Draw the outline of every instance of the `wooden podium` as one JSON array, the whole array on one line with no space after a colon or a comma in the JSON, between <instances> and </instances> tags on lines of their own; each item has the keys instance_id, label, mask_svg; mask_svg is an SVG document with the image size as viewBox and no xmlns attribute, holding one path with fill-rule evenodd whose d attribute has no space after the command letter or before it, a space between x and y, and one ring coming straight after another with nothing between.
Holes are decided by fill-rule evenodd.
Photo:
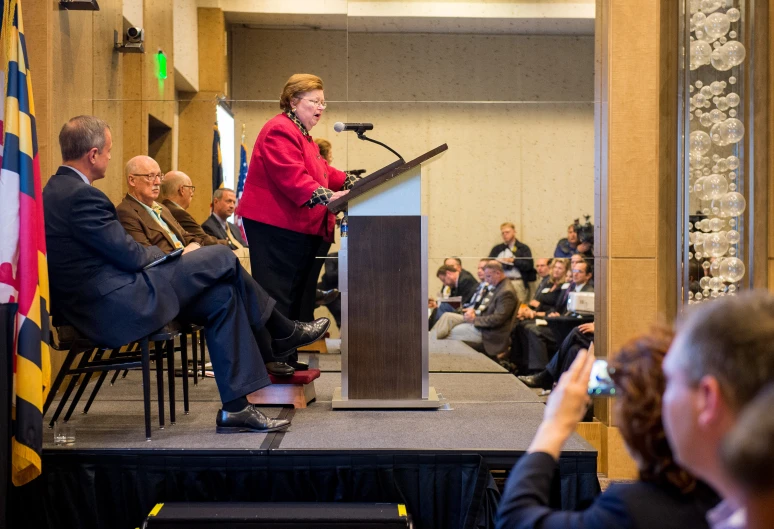
<instances>
[{"instance_id":1,"label":"wooden podium","mask_svg":"<svg viewBox=\"0 0 774 529\"><path fill-rule=\"evenodd\" d=\"M421 170L423 165L430 162L449 148L444 144L408 162L400 160L361 179L346 196L328 204L328 208L335 213L348 209L348 237L342 237L339 253L339 289L341 293L341 325L342 386L334 391L332 409L410 408L438 408L440 404L435 389L429 386L428 319L428 227L427 216L422 214Z\"/></svg>"}]
</instances>

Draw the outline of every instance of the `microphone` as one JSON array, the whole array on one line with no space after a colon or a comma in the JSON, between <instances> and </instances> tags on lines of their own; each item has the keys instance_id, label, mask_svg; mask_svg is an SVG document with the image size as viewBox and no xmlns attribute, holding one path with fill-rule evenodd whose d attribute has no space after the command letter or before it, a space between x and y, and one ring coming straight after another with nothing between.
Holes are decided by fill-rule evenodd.
<instances>
[{"instance_id":1,"label":"microphone","mask_svg":"<svg viewBox=\"0 0 774 529\"><path fill-rule=\"evenodd\" d=\"M338 122L334 124L334 130L337 132L350 131L354 131L358 133L361 133L369 130L373 130L373 124L369 123L346 123Z\"/></svg>"}]
</instances>

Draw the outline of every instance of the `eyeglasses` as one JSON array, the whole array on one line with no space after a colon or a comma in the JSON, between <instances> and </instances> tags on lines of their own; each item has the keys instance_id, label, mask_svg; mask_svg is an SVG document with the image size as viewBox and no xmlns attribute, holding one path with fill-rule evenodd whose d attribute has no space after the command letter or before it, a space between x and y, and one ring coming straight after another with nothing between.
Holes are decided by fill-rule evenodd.
<instances>
[{"instance_id":1,"label":"eyeglasses","mask_svg":"<svg viewBox=\"0 0 774 529\"><path fill-rule=\"evenodd\" d=\"M157 177L160 181L164 181L164 173L131 173L132 176L139 176L145 178L148 182L153 183Z\"/></svg>"},{"instance_id":2,"label":"eyeglasses","mask_svg":"<svg viewBox=\"0 0 774 529\"><path fill-rule=\"evenodd\" d=\"M190 188L192 194L193 193L195 192L195 186L191 185L184 185L180 187L186 188Z\"/></svg>"},{"instance_id":3,"label":"eyeglasses","mask_svg":"<svg viewBox=\"0 0 774 529\"><path fill-rule=\"evenodd\" d=\"M321 101L316 99L300 98L306 100L313 104L314 106L319 108L326 109L328 105L325 101Z\"/></svg>"}]
</instances>

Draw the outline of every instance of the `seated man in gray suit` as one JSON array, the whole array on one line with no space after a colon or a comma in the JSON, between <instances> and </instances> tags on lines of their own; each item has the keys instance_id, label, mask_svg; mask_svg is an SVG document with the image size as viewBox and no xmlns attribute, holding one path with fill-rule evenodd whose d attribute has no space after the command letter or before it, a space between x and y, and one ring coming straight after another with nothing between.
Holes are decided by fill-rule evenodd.
<instances>
[{"instance_id":1,"label":"seated man in gray suit","mask_svg":"<svg viewBox=\"0 0 774 529\"><path fill-rule=\"evenodd\" d=\"M510 338L510 331L512 323L518 304L516 291L506 276L502 265L496 261L489 261L484 267L484 278L492 290L492 295L488 305L477 315L473 307L466 309L463 315L464 323L455 326L448 335L449 339L461 340L491 357L495 357L500 353L508 350Z\"/></svg>"},{"instance_id":2,"label":"seated man in gray suit","mask_svg":"<svg viewBox=\"0 0 774 529\"><path fill-rule=\"evenodd\" d=\"M202 225L203 230L208 234L219 239L227 239L232 250L248 247L241 234L241 230L227 219L233 214L237 204L236 195L233 190L226 188L220 188L215 191L213 195L213 212L210 216Z\"/></svg>"}]
</instances>

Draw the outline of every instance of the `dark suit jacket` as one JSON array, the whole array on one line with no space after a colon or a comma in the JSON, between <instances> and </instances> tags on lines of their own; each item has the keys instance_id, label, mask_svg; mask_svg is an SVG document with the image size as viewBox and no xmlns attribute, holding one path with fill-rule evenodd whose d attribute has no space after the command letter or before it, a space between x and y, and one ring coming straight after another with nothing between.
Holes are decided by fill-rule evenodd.
<instances>
[{"instance_id":1,"label":"dark suit jacket","mask_svg":"<svg viewBox=\"0 0 774 529\"><path fill-rule=\"evenodd\" d=\"M227 234L217 219L215 217L212 213L209 218L201 225L203 230L208 234L217 238L228 240ZM241 230L232 223L228 223L231 233L236 240L245 247L248 247L248 245L241 236ZM231 246L230 242L228 246Z\"/></svg>"},{"instance_id":2,"label":"dark suit jacket","mask_svg":"<svg viewBox=\"0 0 774 529\"><path fill-rule=\"evenodd\" d=\"M532 258L531 249L525 244L516 240L513 254L515 259L513 264L501 263L506 273L510 270L515 269L519 270L523 282L526 288L529 289L529 283L536 280L537 273L534 267L534 261ZM507 245L502 243L492 248L489 257L496 258L503 251L507 249Z\"/></svg>"},{"instance_id":3,"label":"dark suit jacket","mask_svg":"<svg viewBox=\"0 0 774 529\"><path fill-rule=\"evenodd\" d=\"M569 294L575 291L575 283L570 282L568 289L563 289L561 294L556 305L556 312L559 312L561 314L567 314L567 303L569 298ZM593 283L589 282L582 287L580 292L594 292L594 288Z\"/></svg>"},{"instance_id":4,"label":"dark suit jacket","mask_svg":"<svg viewBox=\"0 0 774 529\"><path fill-rule=\"evenodd\" d=\"M496 528L525 529L538 527L542 529L647 529L651 528L668 529L708 529L705 513L717 503L717 496L703 484L698 484L692 493L681 494L675 490L649 483L613 484L586 509L578 512L554 510L548 506L552 480L558 463L547 453L536 452L523 455L510 473L498 510Z\"/></svg>"},{"instance_id":5,"label":"dark suit jacket","mask_svg":"<svg viewBox=\"0 0 774 529\"><path fill-rule=\"evenodd\" d=\"M506 277L494 289L491 300L481 315L476 317L473 323L482 333L482 338L485 351L490 357L507 350L509 346L511 327L518 303L516 291Z\"/></svg>"},{"instance_id":6,"label":"dark suit jacket","mask_svg":"<svg viewBox=\"0 0 774 529\"><path fill-rule=\"evenodd\" d=\"M471 299L478 287L479 281L474 278L469 272L463 269L460 273L456 286L451 289L450 297L460 296L462 299L462 305L469 303Z\"/></svg>"},{"instance_id":7,"label":"dark suit jacket","mask_svg":"<svg viewBox=\"0 0 774 529\"><path fill-rule=\"evenodd\" d=\"M119 222L113 205L102 191L85 183L75 171L63 165L50 180L43 191L47 252L54 324L61 324L63 318L96 343L116 348L150 333L172 320L179 313L179 302L168 277L161 273L150 274L143 271L144 266L165 254L155 246L145 247L130 237Z\"/></svg>"},{"instance_id":8,"label":"dark suit jacket","mask_svg":"<svg viewBox=\"0 0 774 529\"><path fill-rule=\"evenodd\" d=\"M228 241L216 238L211 235L207 234L188 211L184 209L169 199L164 199L162 203L170 212L175 219L180 225L184 231L193 236L201 239L205 245L220 244L228 245Z\"/></svg>"}]
</instances>

